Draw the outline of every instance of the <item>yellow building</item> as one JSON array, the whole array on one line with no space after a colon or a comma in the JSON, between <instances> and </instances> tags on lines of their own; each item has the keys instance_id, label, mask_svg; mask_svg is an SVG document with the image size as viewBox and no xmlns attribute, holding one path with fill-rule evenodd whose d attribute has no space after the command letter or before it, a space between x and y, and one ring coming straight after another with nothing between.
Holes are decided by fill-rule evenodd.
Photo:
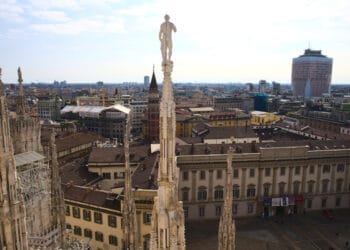
<instances>
[{"instance_id":1,"label":"yellow building","mask_svg":"<svg viewBox=\"0 0 350 250\"><path fill-rule=\"evenodd\" d=\"M91 249L116 250L123 249L123 196L109 191L97 190L91 187L76 186L68 184L64 187L66 210L66 225L68 236L72 239L76 239L84 243L89 245ZM135 198L137 213L137 223L139 231L137 236L140 246L144 249L148 249L150 236L151 224L151 218L153 203L153 198L156 194L156 190L146 190L140 189L132 192Z\"/></svg>"},{"instance_id":2,"label":"yellow building","mask_svg":"<svg viewBox=\"0 0 350 250\"><path fill-rule=\"evenodd\" d=\"M251 125L254 126L270 125L277 121L281 120L282 118L282 116L276 115L272 113L261 111L252 111L250 112L251 118Z\"/></svg>"}]
</instances>

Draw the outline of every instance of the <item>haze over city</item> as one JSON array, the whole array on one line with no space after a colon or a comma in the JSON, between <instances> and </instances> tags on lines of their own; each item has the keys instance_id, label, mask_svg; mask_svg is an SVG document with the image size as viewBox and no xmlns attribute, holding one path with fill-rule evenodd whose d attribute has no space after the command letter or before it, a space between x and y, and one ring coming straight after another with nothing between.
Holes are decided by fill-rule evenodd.
<instances>
[{"instance_id":1,"label":"haze over city","mask_svg":"<svg viewBox=\"0 0 350 250\"><path fill-rule=\"evenodd\" d=\"M128 81L142 82L144 75L151 74L154 63L157 76L161 76L159 45L158 41L159 23L163 21L164 14L168 13L179 31L174 34L174 54L173 58L175 65L173 76L174 82L257 82L261 79L290 84L292 59L302 54L306 48L321 50L323 54L334 59L332 83L350 83L350 75L347 65L350 57L350 19L348 15L350 8L350 2L345 0L325 1L240 1L131 1L121 0L115 1L71 0L51 1L43 0L2 0L0 6L0 38L1 64L4 82L13 83L17 81L16 68L21 65L25 82L49 82L65 80L69 82L92 82L101 81L114 83Z\"/></svg>"}]
</instances>

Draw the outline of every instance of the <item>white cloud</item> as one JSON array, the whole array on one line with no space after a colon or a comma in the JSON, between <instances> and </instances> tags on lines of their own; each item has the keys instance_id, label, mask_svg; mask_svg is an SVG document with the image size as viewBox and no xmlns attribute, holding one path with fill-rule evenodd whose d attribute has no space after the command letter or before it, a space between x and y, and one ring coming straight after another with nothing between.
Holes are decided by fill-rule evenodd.
<instances>
[{"instance_id":1,"label":"white cloud","mask_svg":"<svg viewBox=\"0 0 350 250\"><path fill-rule=\"evenodd\" d=\"M21 15L23 14L24 10L20 5L20 4L15 1L17 0L1 0L0 7L0 19L2 19L8 22L16 22L16 23L25 21Z\"/></svg>"},{"instance_id":2,"label":"white cloud","mask_svg":"<svg viewBox=\"0 0 350 250\"><path fill-rule=\"evenodd\" d=\"M67 22L59 23L51 24L53 23L45 24L33 24L29 27L34 30L40 32L45 32L58 34L62 34L77 35L83 32L95 32L102 33L106 32L111 33L119 33L124 31L123 21L119 19L100 20L91 18L90 19L86 19L72 20Z\"/></svg>"},{"instance_id":3,"label":"white cloud","mask_svg":"<svg viewBox=\"0 0 350 250\"><path fill-rule=\"evenodd\" d=\"M46 20L60 22L66 22L70 20L72 20L64 13L66 12L60 11L35 11L31 14L34 16L38 18L40 18Z\"/></svg>"}]
</instances>

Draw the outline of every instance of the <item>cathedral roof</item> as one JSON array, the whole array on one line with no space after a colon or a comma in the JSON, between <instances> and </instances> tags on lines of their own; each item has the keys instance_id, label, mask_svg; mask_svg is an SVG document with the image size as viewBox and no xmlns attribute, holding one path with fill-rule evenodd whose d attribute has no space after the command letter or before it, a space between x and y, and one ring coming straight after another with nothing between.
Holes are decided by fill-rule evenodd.
<instances>
[{"instance_id":1,"label":"cathedral roof","mask_svg":"<svg viewBox=\"0 0 350 250\"><path fill-rule=\"evenodd\" d=\"M151 92L158 92L158 88L156 79L155 74L153 69L152 79L151 77L151 82L149 90Z\"/></svg>"}]
</instances>

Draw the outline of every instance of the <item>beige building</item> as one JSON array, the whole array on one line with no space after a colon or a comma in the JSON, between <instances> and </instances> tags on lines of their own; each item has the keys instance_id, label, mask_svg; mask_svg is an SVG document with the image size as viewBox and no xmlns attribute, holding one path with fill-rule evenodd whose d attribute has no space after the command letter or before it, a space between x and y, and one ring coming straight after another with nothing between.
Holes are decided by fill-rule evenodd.
<instances>
[{"instance_id":1,"label":"beige building","mask_svg":"<svg viewBox=\"0 0 350 250\"><path fill-rule=\"evenodd\" d=\"M250 112L251 118L251 125L253 126L270 125L275 122L281 120L282 117L269 112L259 111L252 111Z\"/></svg>"},{"instance_id":2,"label":"beige building","mask_svg":"<svg viewBox=\"0 0 350 250\"><path fill-rule=\"evenodd\" d=\"M344 208L348 208L350 203L350 170L350 142L332 141L290 141L289 143L283 142L271 144L238 144L233 155L233 211L236 217L261 215L270 216L274 214L314 210ZM179 192L180 198L184 204L185 215L189 219L219 218L222 212L223 204L224 177L226 173L226 154L222 154L222 147L227 145L211 145L211 153L206 152L206 145L197 145L194 149L189 146L181 146L179 150L180 154L177 158L177 164L180 169Z\"/></svg>"}]
</instances>

